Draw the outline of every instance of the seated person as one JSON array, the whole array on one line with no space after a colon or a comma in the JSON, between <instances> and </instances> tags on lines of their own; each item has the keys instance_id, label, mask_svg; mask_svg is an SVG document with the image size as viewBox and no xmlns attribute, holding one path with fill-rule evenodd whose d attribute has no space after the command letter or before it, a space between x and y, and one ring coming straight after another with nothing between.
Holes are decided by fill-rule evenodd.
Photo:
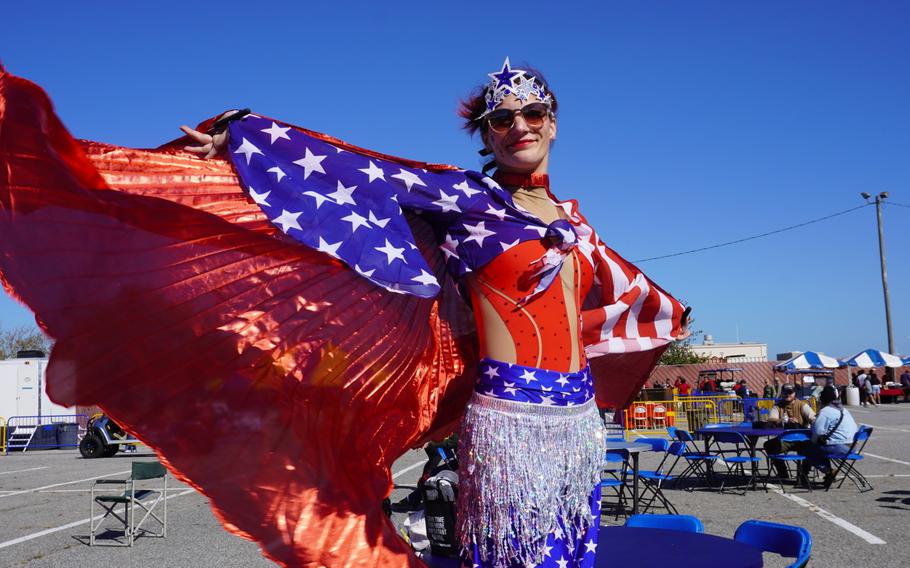
<instances>
[{"instance_id":1,"label":"seated person","mask_svg":"<svg viewBox=\"0 0 910 568\"><path fill-rule=\"evenodd\" d=\"M777 401L767 417L767 422L778 423L785 426L789 424L796 424L803 427L807 427L816 419L816 415L809 404L797 398L793 386L785 383L781 389L781 398ZM766 441L763 445L765 452L770 455L787 453L792 450L800 451L805 442L782 441L779 436ZM773 461L779 478L784 479L789 477L785 464L779 461Z\"/></svg>"},{"instance_id":2,"label":"seated person","mask_svg":"<svg viewBox=\"0 0 910 568\"><path fill-rule=\"evenodd\" d=\"M780 423L784 425L796 423L801 427L808 427L816 418L815 413L809 404L804 401L797 398L795 390L791 384L786 384L782 386L780 398L772 408L768 416L767 421Z\"/></svg>"},{"instance_id":3,"label":"seated person","mask_svg":"<svg viewBox=\"0 0 910 568\"><path fill-rule=\"evenodd\" d=\"M799 453L807 457L803 464L803 475L807 474L810 467L815 467L821 471L825 472L825 485L826 489L833 481L835 472L831 471L828 457L832 454L849 452L854 437L857 431L857 426L851 414L842 406L836 391L833 387L825 387L820 398L821 409L812 429L812 441L799 449Z\"/></svg>"}]
</instances>

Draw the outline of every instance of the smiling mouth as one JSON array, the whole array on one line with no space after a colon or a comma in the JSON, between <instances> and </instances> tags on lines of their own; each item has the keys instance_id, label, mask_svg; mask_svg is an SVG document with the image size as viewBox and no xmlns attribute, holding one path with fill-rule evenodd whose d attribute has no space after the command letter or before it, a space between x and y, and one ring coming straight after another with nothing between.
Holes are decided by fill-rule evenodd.
<instances>
[{"instance_id":1,"label":"smiling mouth","mask_svg":"<svg viewBox=\"0 0 910 568\"><path fill-rule=\"evenodd\" d=\"M527 147L531 145L536 141L533 140L521 140L508 146L513 149L522 149Z\"/></svg>"}]
</instances>

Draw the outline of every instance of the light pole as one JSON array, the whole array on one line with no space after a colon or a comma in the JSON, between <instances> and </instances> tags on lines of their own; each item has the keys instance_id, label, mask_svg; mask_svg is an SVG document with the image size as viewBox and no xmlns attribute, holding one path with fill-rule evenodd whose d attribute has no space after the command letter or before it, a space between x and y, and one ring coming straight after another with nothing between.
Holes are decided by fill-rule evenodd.
<instances>
[{"instance_id":1,"label":"light pole","mask_svg":"<svg viewBox=\"0 0 910 568\"><path fill-rule=\"evenodd\" d=\"M888 352L894 355L894 348L891 317L890 310L890 301L887 281L886 264L884 246L883 224L882 220L881 207L882 201L888 197L888 192L882 192L875 196L875 203L876 209L881 271L882 282L884 298L888 346ZM861 195L867 202L873 197L869 194L863 191ZM889 379L893 380L894 370L889 367L888 372Z\"/></svg>"}]
</instances>

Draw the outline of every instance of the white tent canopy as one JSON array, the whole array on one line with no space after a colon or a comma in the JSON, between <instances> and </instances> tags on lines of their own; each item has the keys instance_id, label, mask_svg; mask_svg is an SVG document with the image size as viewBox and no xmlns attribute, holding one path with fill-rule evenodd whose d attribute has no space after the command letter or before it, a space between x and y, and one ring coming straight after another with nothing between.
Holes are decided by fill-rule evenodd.
<instances>
[{"instance_id":1,"label":"white tent canopy","mask_svg":"<svg viewBox=\"0 0 910 568\"><path fill-rule=\"evenodd\" d=\"M878 367L891 367L896 368L904 365L900 357L888 353L873 349L867 349L850 358L845 361L849 366L865 368Z\"/></svg>"},{"instance_id":2,"label":"white tent canopy","mask_svg":"<svg viewBox=\"0 0 910 568\"><path fill-rule=\"evenodd\" d=\"M836 359L818 352L808 351L801 354L775 366L776 370L794 370L827 369L837 368L844 365Z\"/></svg>"}]
</instances>

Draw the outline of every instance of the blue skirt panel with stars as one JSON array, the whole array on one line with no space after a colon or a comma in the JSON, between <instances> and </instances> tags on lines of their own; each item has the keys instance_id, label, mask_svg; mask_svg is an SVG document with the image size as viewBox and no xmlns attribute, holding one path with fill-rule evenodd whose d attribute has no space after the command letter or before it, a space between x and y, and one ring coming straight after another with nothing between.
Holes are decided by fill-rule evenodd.
<instances>
[{"instance_id":1,"label":"blue skirt panel with stars","mask_svg":"<svg viewBox=\"0 0 910 568\"><path fill-rule=\"evenodd\" d=\"M550 406L574 406L584 404L594 397L593 379L588 366L576 373L566 373L506 363L487 358L483 358L479 365L478 377L475 384L475 392L488 396L513 401Z\"/></svg>"}]
</instances>

